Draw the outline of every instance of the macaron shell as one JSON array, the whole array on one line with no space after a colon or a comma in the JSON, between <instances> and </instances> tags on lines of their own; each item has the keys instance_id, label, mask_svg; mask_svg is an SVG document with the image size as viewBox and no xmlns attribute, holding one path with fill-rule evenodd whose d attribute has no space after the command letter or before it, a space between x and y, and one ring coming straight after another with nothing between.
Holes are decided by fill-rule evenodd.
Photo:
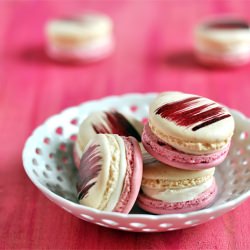
<instances>
[{"instance_id":1,"label":"macaron shell","mask_svg":"<svg viewBox=\"0 0 250 250\"><path fill-rule=\"evenodd\" d=\"M79 41L83 42L89 39L93 39L93 37L104 36L112 32L113 26L112 20L107 16L99 13L87 12L81 15L52 20L47 23L46 28L46 32L50 38L54 39L59 38L61 42L64 41L68 43L71 42L75 42ZM68 38L71 37L71 39Z\"/></svg>"},{"instance_id":2,"label":"macaron shell","mask_svg":"<svg viewBox=\"0 0 250 250\"><path fill-rule=\"evenodd\" d=\"M245 44L250 41L250 28L248 23L243 20L233 17L229 17L216 18L216 17L206 20L197 26L195 30L195 36L196 40L202 41L207 43L212 46L218 49L231 50L237 47ZM231 28L229 27L231 24Z\"/></svg>"},{"instance_id":3,"label":"macaron shell","mask_svg":"<svg viewBox=\"0 0 250 250\"><path fill-rule=\"evenodd\" d=\"M138 141L141 141L141 134L143 129L143 125L136 119L130 116L121 113L114 110L108 111L99 111L91 113L81 124L79 130L77 142L82 150L91 138L97 134L101 133L110 134L117 134L121 136L132 136L138 139Z\"/></svg>"},{"instance_id":4,"label":"macaron shell","mask_svg":"<svg viewBox=\"0 0 250 250\"><path fill-rule=\"evenodd\" d=\"M196 58L203 64L210 66L210 65L215 66L232 66L232 67L236 66L240 66L249 62L250 60L250 51L249 53L234 55L215 56L208 53L207 53L200 51L197 50L195 54Z\"/></svg>"},{"instance_id":5,"label":"macaron shell","mask_svg":"<svg viewBox=\"0 0 250 250\"><path fill-rule=\"evenodd\" d=\"M137 202L138 205L144 210L151 213L156 214L165 214L180 213L184 213L199 210L211 205L215 198L217 193L217 186L215 182L216 181L214 181L210 188L204 192L200 194L197 198L189 201L181 202L165 202L160 200L156 200L149 197L148 197L141 192L138 197Z\"/></svg>"},{"instance_id":6,"label":"macaron shell","mask_svg":"<svg viewBox=\"0 0 250 250\"><path fill-rule=\"evenodd\" d=\"M78 174L78 183L77 187L79 195L78 195L80 203L87 206L99 209L102 205L105 194L110 185L111 161L111 157L112 157L109 145L109 141L105 135L99 135L94 138L90 141L85 150L81 159L80 166Z\"/></svg>"},{"instance_id":7,"label":"macaron shell","mask_svg":"<svg viewBox=\"0 0 250 250\"><path fill-rule=\"evenodd\" d=\"M57 60L68 62L92 62L100 60L107 57L108 56L113 52L114 48L114 43L113 38L108 38L110 39L102 42L103 43L98 43L94 42L89 44L82 45L81 47L63 47L58 45L52 44L48 44L47 47L47 52L48 56L52 59Z\"/></svg>"},{"instance_id":8,"label":"macaron shell","mask_svg":"<svg viewBox=\"0 0 250 250\"><path fill-rule=\"evenodd\" d=\"M178 150L163 142L153 134L146 123L142 136L142 140L144 147L148 152L150 154L158 160L168 165L178 168L190 170L201 170L211 168L216 166L222 163L226 157L229 149L230 144L226 145L223 149L217 151L217 152L209 154L199 155L187 154Z\"/></svg>"},{"instance_id":9,"label":"macaron shell","mask_svg":"<svg viewBox=\"0 0 250 250\"><path fill-rule=\"evenodd\" d=\"M123 190L120 197L120 200L114 210L116 212L129 213L135 203L136 200L139 192L142 178L142 169L143 171L142 162L142 156L141 152L140 147L136 139L132 137L121 137L124 139L126 150L127 165L127 170L126 177L125 177Z\"/></svg>"},{"instance_id":10,"label":"macaron shell","mask_svg":"<svg viewBox=\"0 0 250 250\"><path fill-rule=\"evenodd\" d=\"M199 96L177 92L166 92L158 96L153 102L150 107L149 118L149 124L152 132L164 141L176 148L187 153L194 153L198 151L211 152L223 147L230 140L234 130L234 121L227 109L211 100Z\"/></svg>"}]
</instances>

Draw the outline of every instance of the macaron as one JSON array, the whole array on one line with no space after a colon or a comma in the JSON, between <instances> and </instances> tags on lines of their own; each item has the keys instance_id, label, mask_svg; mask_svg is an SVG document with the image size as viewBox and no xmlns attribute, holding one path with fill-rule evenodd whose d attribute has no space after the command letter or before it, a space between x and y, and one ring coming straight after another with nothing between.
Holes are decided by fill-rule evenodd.
<instances>
[{"instance_id":1,"label":"macaron","mask_svg":"<svg viewBox=\"0 0 250 250\"><path fill-rule=\"evenodd\" d=\"M167 165L163 164L156 160L152 160L147 163L144 162L143 176L142 181L141 190L136 203L145 211L155 214L161 214L182 213L199 210L208 206L214 201L217 193L217 187L214 176L215 168L197 171L184 170L171 167Z\"/></svg>"},{"instance_id":2,"label":"macaron","mask_svg":"<svg viewBox=\"0 0 250 250\"><path fill-rule=\"evenodd\" d=\"M213 66L239 66L246 63L250 62L250 26L247 22L242 19L226 16L228 17L218 17L212 18L203 22L196 27L195 32L195 50L197 58L201 63L206 65Z\"/></svg>"},{"instance_id":3,"label":"macaron","mask_svg":"<svg viewBox=\"0 0 250 250\"><path fill-rule=\"evenodd\" d=\"M213 167L223 162L228 152L234 130L234 119L227 109L223 106L209 99L200 96L178 92L166 92L161 94L154 100L150 106L149 117L149 122L145 125L142 136L142 142L146 150L155 158L164 163L177 168L192 170L200 170Z\"/></svg>"},{"instance_id":4,"label":"macaron","mask_svg":"<svg viewBox=\"0 0 250 250\"><path fill-rule=\"evenodd\" d=\"M137 139L138 142L141 142L141 137L143 126L141 122L134 118L128 115L126 115L114 110L109 111L97 111L90 114L80 125L76 143L74 147L74 156L75 166L79 167L81 157L84 149L90 140L97 134L117 134L121 136L132 136Z\"/></svg>"},{"instance_id":5,"label":"macaron","mask_svg":"<svg viewBox=\"0 0 250 250\"><path fill-rule=\"evenodd\" d=\"M56 60L68 62L88 62L100 60L111 54L114 48L113 25L111 18L104 14L93 12L87 12L83 14L74 16L51 20L46 24L47 48L48 56Z\"/></svg>"},{"instance_id":6,"label":"macaron","mask_svg":"<svg viewBox=\"0 0 250 250\"><path fill-rule=\"evenodd\" d=\"M77 187L78 197L80 204L93 208L105 211L110 211L122 213L129 213L133 206L139 193L142 176L142 159L140 147L136 139L132 137L122 137L117 135L105 134L97 134L87 145L82 156L78 176Z\"/></svg>"}]
</instances>

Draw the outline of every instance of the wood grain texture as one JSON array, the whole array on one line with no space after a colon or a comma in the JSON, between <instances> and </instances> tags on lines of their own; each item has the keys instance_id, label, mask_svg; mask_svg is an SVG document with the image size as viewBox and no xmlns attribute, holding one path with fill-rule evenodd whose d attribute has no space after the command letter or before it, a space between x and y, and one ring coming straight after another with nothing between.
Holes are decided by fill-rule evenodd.
<instances>
[{"instance_id":1,"label":"wood grain texture","mask_svg":"<svg viewBox=\"0 0 250 250\"><path fill-rule=\"evenodd\" d=\"M50 116L69 106L73 106L85 101L111 95L133 92L142 92L176 90L202 95L241 111L250 116L249 102L250 98L250 65L235 70L209 69L197 65L192 54L192 29L202 17L216 13L235 12L250 20L250 1L177 0L173 1L91 1L0 1L0 136L1 140L0 153L0 249L195 249L250 249L250 243L250 204L249 200L233 211L215 220L193 228L172 232L148 234L130 233L106 229L80 220L62 210L44 197L27 178L23 170L21 159L21 152L25 141L34 128ZM117 44L116 51L110 58L96 64L75 66L55 63L47 59L44 53L44 38L43 31L46 21L52 17L78 12L87 9L95 9L107 13L114 19Z\"/></svg>"}]
</instances>

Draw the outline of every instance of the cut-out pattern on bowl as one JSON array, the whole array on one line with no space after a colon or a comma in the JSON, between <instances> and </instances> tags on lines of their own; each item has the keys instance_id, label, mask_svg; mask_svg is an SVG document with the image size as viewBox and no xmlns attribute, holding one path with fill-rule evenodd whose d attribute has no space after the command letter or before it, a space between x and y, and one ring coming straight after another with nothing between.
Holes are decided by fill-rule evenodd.
<instances>
[{"instance_id":1,"label":"cut-out pattern on bowl","mask_svg":"<svg viewBox=\"0 0 250 250\"><path fill-rule=\"evenodd\" d=\"M98 211L78 204L76 192L76 169L73 164L72 153L73 144L77 137L78 127L82 120L86 118L89 113L98 110L107 110L116 108L120 111L136 117L144 123L147 121L148 106L155 96L155 94L132 94L116 97L110 97L96 101L88 102L77 107L70 108L57 115L51 117L44 124L37 128L27 141L23 153L23 160L25 170L31 180L47 197L65 210L84 220L106 227L129 231L146 232L169 231L198 225L215 218L234 208L250 196L250 140L249 136L250 132L250 121L239 112L231 110L236 122L236 128L228 158L221 165L216 168L215 176L218 184L219 192L215 201L211 207L199 211L182 214L160 215L150 215L139 208L135 205L133 209L129 215Z\"/></svg>"}]
</instances>

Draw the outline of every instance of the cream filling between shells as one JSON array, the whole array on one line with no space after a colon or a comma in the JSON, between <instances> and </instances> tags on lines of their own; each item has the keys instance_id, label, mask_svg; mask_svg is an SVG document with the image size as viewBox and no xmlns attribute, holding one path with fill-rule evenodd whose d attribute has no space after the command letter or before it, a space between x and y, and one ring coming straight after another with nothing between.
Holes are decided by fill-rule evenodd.
<instances>
[{"instance_id":1,"label":"cream filling between shells","mask_svg":"<svg viewBox=\"0 0 250 250\"><path fill-rule=\"evenodd\" d=\"M219 142L213 143L212 143L185 141L182 139L177 138L169 135L164 134L155 127L150 123L149 124L149 125L153 133L159 138L163 141L177 149L186 153L194 154L196 155L200 155L212 153L223 148L224 147L230 142L231 138L231 137L225 140Z\"/></svg>"},{"instance_id":2,"label":"cream filling between shells","mask_svg":"<svg viewBox=\"0 0 250 250\"><path fill-rule=\"evenodd\" d=\"M124 180L126 172L126 162L125 147L124 143L125 142L119 141L123 139L119 138L115 138L115 136L106 135L107 140L109 141L109 145L108 145L110 149L111 159L109 171L109 176L105 192L102 200L97 209L111 211L114 209L118 202L122 191L123 185Z\"/></svg>"},{"instance_id":3,"label":"cream filling between shells","mask_svg":"<svg viewBox=\"0 0 250 250\"><path fill-rule=\"evenodd\" d=\"M169 202L183 202L195 199L198 196L209 188L212 184L214 180L214 178L210 178L210 179L203 183L199 185L187 188L179 189L153 189L145 187L142 187L143 192L149 197L155 199L164 201Z\"/></svg>"}]
</instances>

